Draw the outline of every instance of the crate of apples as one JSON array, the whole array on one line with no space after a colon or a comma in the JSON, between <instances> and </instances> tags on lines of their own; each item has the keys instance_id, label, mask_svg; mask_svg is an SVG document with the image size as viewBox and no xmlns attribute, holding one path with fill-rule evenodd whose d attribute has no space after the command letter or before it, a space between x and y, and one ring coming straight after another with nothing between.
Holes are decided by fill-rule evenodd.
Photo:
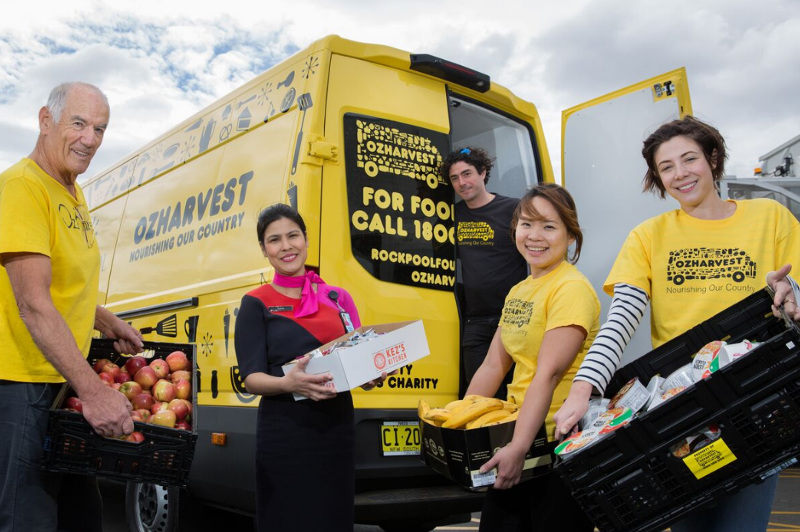
<instances>
[{"instance_id":1,"label":"crate of apples","mask_svg":"<svg viewBox=\"0 0 800 532\"><path fill-rule=\"evenodd\" d=\"M143 356L130 356L122 366L104 358L96 360L92 366L104 384L117 390L129 400L132 406L131 416L134 421L183 430L192 431L192 385L191 362L183 351L175 351L162 358L148 359ZM64 401L62 408L71 411L82 412L82 405L79 397L71 396ZM143 433L137 431L125 437L128 441L139 442L144 440Z\"/></svg>"}]
</instances>

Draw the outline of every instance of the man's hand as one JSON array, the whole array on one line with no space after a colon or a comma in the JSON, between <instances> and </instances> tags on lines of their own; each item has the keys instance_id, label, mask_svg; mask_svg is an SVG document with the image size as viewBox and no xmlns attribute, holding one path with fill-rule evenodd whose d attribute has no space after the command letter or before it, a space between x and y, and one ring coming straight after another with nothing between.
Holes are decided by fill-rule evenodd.
<instances>
[{"instance_id":1,"label":"man's hand","mask_svg":"<svg viewBox=\"0 0 800 532\"><path fill-rule=\"evenodd\" d=\"M107 386L98 378L98 386L92 390L79 396L83 405L83 416L100 436L115 438L132 433L134 426L130 413L132 406L125 396L112 388Z\"/></svg>"},{"instance_id":2,"label":"man's hand","mask_svg":"<svg viewBox=\"0 0 800 532\"><path fill-rule=\"evenodd\" d=\"M134 354L142 352L143 348L143 338L139 330L136 329L103 307L98 305L96 310L95 319L95 328L108 338L115 339L114 346L115 350L122 354Z\"/></svg>"}]
</instances>

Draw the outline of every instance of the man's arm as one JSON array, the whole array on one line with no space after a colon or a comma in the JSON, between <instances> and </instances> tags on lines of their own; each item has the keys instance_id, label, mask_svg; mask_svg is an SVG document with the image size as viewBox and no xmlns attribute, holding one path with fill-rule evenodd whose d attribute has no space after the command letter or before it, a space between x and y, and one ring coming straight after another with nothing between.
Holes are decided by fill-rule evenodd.
<instances>
[{"instance_id":1,"label":"man's arm","mask_svg":"<svg viewBox=\"0 0 800 532\"><path fill-rule=\"evenodd\" d=\"M103 307L98 305L96 309L95 320L95 329L99 331L107 338L117 339L114 345L117 352L125 354L135 354L143 351L143 338L139 330L136 329Z\"/></svg>"},{"instance_id":2,"label":"man's arm","mask_svg":"<svg viewBox=\"0 0 800 532\"><path fill-rule=\"evenodd\" d=\"M53 304L50 293L52 275L50 258L44 255L31 253L3 254L2 260L7 272L21 317L37 346L47 359L75 390L83 404L84 417L100 435L114 437L133 432L133 423L129 414L130 404L123 395L104 384L96 375L77 346L68 326Z\"/></svg>"}]
</instances>

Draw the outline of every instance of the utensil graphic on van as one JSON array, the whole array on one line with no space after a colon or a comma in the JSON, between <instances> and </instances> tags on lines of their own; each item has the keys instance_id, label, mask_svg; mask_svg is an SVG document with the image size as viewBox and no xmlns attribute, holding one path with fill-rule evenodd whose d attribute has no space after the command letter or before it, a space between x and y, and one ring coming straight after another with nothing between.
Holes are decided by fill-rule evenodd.
<instances>
[{"instance_id":1,"label":"utensil graphic on van","mask_svg":"<svg viewBox=\"0 0 800 532\"><path fill-rule=\"evenodd\" d=\"M276 89L280 89L282 87L280 86L288 87L290 86L293 80L294 76L294 71L291 71L284 80L278 83Z\"/></svg>"},{"instance_id":2,"label":"utensil graphic on van","mask_svg":"<svg viewBox=\"0 0 800 532\"><path fill-rule=\"evenodd\" d=\"M313 105L310 93L304 93L298 97L297 101L298 103L299 109L303 111L301 118L301 125L298 134L295 146L295 150L292 164L291 175L295 175L303 133L304 120L307 109Z\"/></svg>"},{"instance_id":3,"label":"utensil graphic on van","mask_svg":"<svg viewBox=\"0 0 800 532\"><path fill-rule=\"evenodd\" d=\"M148 334L155 332L159 335L173 338L177 336L177 319L175 313L158 322L155 327L144 327L140 329L141 334Z\"/></svg>"}]
</instances>

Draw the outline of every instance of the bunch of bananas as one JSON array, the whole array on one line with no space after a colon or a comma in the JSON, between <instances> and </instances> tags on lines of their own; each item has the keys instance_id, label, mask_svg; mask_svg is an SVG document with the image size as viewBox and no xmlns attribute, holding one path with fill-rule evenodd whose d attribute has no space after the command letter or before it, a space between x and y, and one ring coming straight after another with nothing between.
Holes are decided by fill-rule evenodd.
<instances>
[{"instance_id":1,"label":"bunch of bananas","mask_svg":"<svg viewBox=\"0 0 800 532\"><path fill-rule=\"evenodd\" d=\"M453 401L441 408L431 408L427 401L420 400L418 406L418 414L420 419L427 423L445 428L462 429L473 429L512 421L517 419L519 407L513 403L494 398L472 395L467 395L464 399Z\"/></svg>"}]
</instances>

